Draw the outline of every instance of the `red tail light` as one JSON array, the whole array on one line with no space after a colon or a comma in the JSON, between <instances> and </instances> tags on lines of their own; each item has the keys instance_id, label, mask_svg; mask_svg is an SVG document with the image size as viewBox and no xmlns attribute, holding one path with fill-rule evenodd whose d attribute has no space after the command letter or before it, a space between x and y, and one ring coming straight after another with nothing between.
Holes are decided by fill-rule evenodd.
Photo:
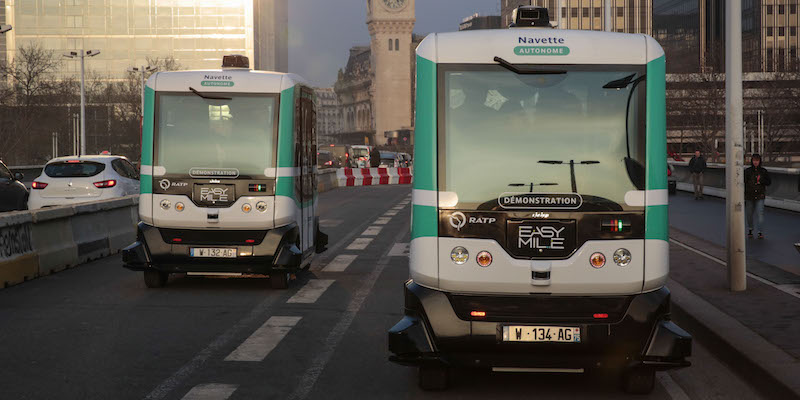
<instances>
[{"instance_id":1,"label":"red tail light","mask_svg":"<svg viewBox=\"0 0 800 400\"><path fill-rule=\"evenodd\" d=\"M255 240L253 239L246 239L245 241L246 243L251 244L255 243Z\"/></svg>"},{"instance_id":2,"label":"red tail light","mask_svg":"<svg viewBox=\"0 0 800 400\"><path fill-rule=\"evenodd\" d=\"M669 168L668 171L668 175L667 173L668 177L671 176L672 172Z\"/></svg>"},{"instance_id":3,"label":"red tail light","mask_svg":"<svg viewBox=\"0 0 800 400\"><path fill-rule=\"evenodd\" d=\"M470 315L473 317L484 317L486 316L486 312L484 311L471 311Z\"/></svg>"},{"instance_id":4,"label":"red tail light","mask_svg":"<svg viewBox=\"0 0 800 400\"><path fill-rule=\"evenodd\" d=\"M104 181L94 182L94 186L98 188L110 188L115 186L117 182L115 181L117 180L106 180Z\"/></svg>"},{"instance_id":5,"label":"red tail light","mask_svg":"<svg viewBox=\"0 0 800 400\"><path fill-rule=\"evenodd\" d=\"M180 238L174 238L173 237L172 242L176 242L177 243L182 242L182 239Z\"/></svg>"},{"instance_id":6,"label":"red tail light","mask_svg":"<svg viewBox=\"0 0 800 400\"><path fill-rule=\"evenodd\" d=\"M596 319L606 319L608 318L608 314L606 313L596 313L592 316Z\"/></svg>"},{"instance_id":7,"label":"red tail light","mask_svg":"<svg viewBox=\"0 0 800 400\"><path fill-rule=\"evenodd\" d=\"M34 181L31 186L34 189L43 189L47 187L49 185L46 183Z\"/></svg>"}]
</instances>

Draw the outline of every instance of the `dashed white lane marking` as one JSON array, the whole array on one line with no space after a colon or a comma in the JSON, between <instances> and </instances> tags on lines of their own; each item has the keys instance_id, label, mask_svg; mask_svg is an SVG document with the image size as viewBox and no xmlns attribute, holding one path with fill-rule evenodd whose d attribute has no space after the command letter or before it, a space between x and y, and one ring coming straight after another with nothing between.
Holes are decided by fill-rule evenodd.
<instances>
[{"instance_id":1,"label":"dashed white lane marking","mask_svg":"<svg viewBox=\"0 0 800 400\"><path fill-rule=\"evenodd\" d=\"M777 284L747 271L746 275L751 278L765 284L773 287L797 298L800 298L800 292L796 292L795 285L785 285ZM713 261L727 268L727 263L720 259L702 251L674 239L670 238L669 241L677 245Z\"/></svg>"},{"instance_id":2,"label":"dashed white lane marking","mask_svg":"<svg viewBox=\"0 0 800 400\"><path fill-rule=\"evenodd\" d=\"M225 358L225 361L251 361L256 362L263 361L267 356L280 342L286 335L301 319L301 317L293 316L272 316L233 352Z\"/></svg>"},{"instance_id":3,"label":"dashed white lane marking","mask_svg":"<svg viewBox=\"0 0 800 400\"><path fill-rule=\"evenodd\" d=\"M321 227L329 228L339 226L343 221L344 220L338 219L321 219L319 223Z\"/></svg>"},{"instance_id":4,"label":"dashed white lane marking","mask_svg":"<svg viewBox=\"0 0 800 400\"><path fill-rule=\"evenodd\" d=\"M401 210L406 206L402 204L399 204L397 205L391 209L395 210Z\"/></svg>"},{"instance_id":5,"label":"dashed white lane marking","mask_svg":"<svg viewBox=\"0 0 800 400\"><path fill-rule=\"evenodd\" d=\"M321 270L324 272L341 272L345 270L357 257L357 255L343 254L339 255L326 266Z\"/></svg>"},{"instance_id":6,"label":"dashed white lane marking","mask_svg":"<svg viewBox=\"0 0 800 400\"><path fill-rule=\"evenodd\" d=\"M363 250L370 244L373 239L371 238L356 238L347 248L346 246L346 250Z\"/></svg>"},{"instance_id":7,"label":"dashed white lane marking","mask_svg":"<svg viewBox=\"0 0 800 400\"><path fill-rule=\"evenodd\" d=\"M389 252L388 255L392 257L397 256L404 256L408 257L410 253L409 250L409 244L407 243L396 243Z\"/></svg>"},{"instance_id":8,"label":"dashed white lane marking","mask_svg":"<svg viewBox=\"0 0 800 400\"><path fill-rule=\"evenodd\" d=\"M389 210L384 213L385 216L394 216L398 214L398 210Z\"/></svg>"},{"instance_id":9,"label":"dashed white lane marking","mask_svg":"<svg viewBox=\"0 0 800 400\"><path fill-rule=\"evenodd\" d=\"M319 377L325 368L343 337L348 330L361 307L373 288L376 282L391 259L387 252L377 262L375 267L365 278L362 284L354 294L347 306L346 310L335 326L330 330L325 340L324 348L319 351L306 372L301 378L294 391L285 399L294 400L307 398L313 389ZM408 233L408 225L404 225L393 239L395 243Z\"/></svg>"},{"instance_id":10,"label":"dashed white lane marking","mask_svg":"<svg viewBox=\"0 0 800 400\"><path fill-rule=\"evenodd\" d=\"M690 400L689 396L685 393L681 387L675 382L667 372L663 371L656 372L656 377L659 382L664 388L672 400Z\"/></svg>"},{"instance_id":11,"label":"dashed white lane marking","mask_svg":"<svg viewBox=\"0 0 800 400\"><path fill-rule=\"evenodd\" d=\"M370 226L360 235L365 236L376 236L381 232L382 228L381 226Z\"/></svg>"},{"instance_id":12,"label":"dashed white lane marking","mask_svg":"<svg viewBox=\"0 0 800 400\"><path fill-rule=\"evenodd\" d=\"M388 223L391 219L391 217L378 217L374 223L376 225L384 225Z\"/></svg>"},{"instance_id":13,"label":"dashed white lane marking","mask_svg":"<svg viewBox=\"0 0 800 400\"><path fill-rule=\"evenodd\" d=\"M191 389L181 400L224 400L229 398L238 387L237 385L213 383L215 384L204 384L198 385Z\"/></svg>"},{"instance_id":14,"label":"dashed white lane marking","mask_svg":"<svg viewBox=\"0 0 800 400\"><path fill-rule=\"evenodd\" d=\"M316 302L326 290L335 280L325 279L311 279L294 295L286 303L311 304Z\"/></svg>"}]
</instances>

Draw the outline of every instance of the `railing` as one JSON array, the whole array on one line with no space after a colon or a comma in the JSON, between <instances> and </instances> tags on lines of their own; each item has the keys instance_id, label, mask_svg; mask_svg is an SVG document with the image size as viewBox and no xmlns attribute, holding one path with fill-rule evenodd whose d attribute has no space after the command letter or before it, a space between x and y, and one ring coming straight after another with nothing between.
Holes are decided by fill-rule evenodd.
<instances>
[{"instance_id":1,"label":"railing","mask_svg":"<svg viewBox=\"0 0 800 400\"><path fill-rule=\"evenodd\" d=\"M800 212L800 168L788 168L766 167L770 174L772 182L767 188L765 206ZM725 198L725 189L726 185L724 164L708 164L708 168L704 172L704 193L712 196ZM674 176L677 181L678 190L693 191L690 174L687 161L670 161L669 163L674 166Z\"/></svg>"}]
</instances>

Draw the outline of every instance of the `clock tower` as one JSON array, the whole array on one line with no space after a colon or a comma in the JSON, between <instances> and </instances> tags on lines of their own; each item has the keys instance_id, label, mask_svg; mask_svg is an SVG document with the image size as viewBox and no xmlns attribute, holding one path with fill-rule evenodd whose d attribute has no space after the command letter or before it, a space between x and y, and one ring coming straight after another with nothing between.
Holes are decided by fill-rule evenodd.
<instances>
[{"instance_id":1,"label":"clock tower","mask_svg":"<svg viewBox=\"0 0 800 400\"><path fill-rule=\"evenodd\" d=\"M371 38L372 68L374 72L373 89L373 111L375 118L376 144L383 145L387 143L386 132L412 128L413 115L412 106L412 34L415 22L415 0L367 0L368 6L367 23Z\"/></svg>"}]
</instances>

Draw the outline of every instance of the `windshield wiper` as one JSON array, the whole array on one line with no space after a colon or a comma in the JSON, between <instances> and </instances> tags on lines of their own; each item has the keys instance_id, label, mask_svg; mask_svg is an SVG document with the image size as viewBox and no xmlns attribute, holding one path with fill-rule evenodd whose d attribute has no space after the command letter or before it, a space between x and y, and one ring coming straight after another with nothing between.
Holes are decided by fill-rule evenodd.
<instances>
[{"instance_id":1,"label":"windshield wiper","mask_svg":"<svg viewBox=\"0 0 800 400\"><path fill-rule=\"evenodd\" d=\"M531 182L529 185L529 190L532 194L534 186L556 186L559 184L557 183L535 183ZM519 183L512 183L507 186L516 187L521 187L526 185L527 184Z\"/></svg>"},{"instance_id":2,"label":"windshield wiper","mask_svg":"<svg viewBox=\"0 0 800 400\"><path fill-rule=\"evenodd\" d=\"M584 165L589 165L598 164L601 162L594 160L590 160L580 161L576 162L575 160L564 161L558 160L539 160L538 163L554 165L558 165L569 164L570 168L571 185L573 193L578 193L577 189L575 169L575 164Z\"/></svg>"},{"instance_id":3,"label":"windshield wiper","mask_svg":"<svg viewBox=\"0 0 800 400\"><path fill-rule=\"evenodd\" d=\"M202 98L210 100L232 100L232 98L227 97L215 96L204 94L191 87L189 87L190 91L196 95Z\"/></svg>"},{"instance_id":4,"label":"windshield wiper","mask_svg":"<svg viewBox=\"0 0 800 400\"><path fill-rule=\"evenodd\" d=\"M503 67L517 74L522 75L550 75L565 74L568 72L565 70L552 70L530 69L523 69L515 65L510 63L502 58L496 56L493 60Z\"/></svg>"}]
</instances>

